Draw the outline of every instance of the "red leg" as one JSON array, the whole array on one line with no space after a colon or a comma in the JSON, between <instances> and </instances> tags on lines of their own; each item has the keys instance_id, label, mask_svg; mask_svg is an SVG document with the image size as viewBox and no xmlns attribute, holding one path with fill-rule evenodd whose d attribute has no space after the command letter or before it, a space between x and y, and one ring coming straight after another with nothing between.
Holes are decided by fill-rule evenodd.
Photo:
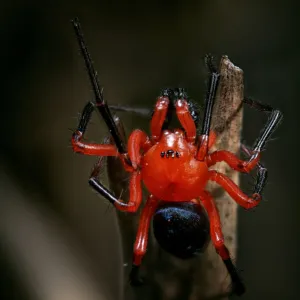
<instances>
[{"instance_id":1,"label":"red leg","mask_svg":"<svg viewBox=\"0 0 300 300\"><path fill-rule=\"evenodd\" d=\"M260 157L260 152L256 152L256 155L252 156L250 160L246 161L241 160L234 154L230 152L225 150L220 150L222 151L216 151L210 154L206 157L206 161L208 166L209 167L219 162L223 161L227 163L231 168L240 172L247 173L248 173L256 166L259 161Z\"/></svg>"},{"instance_id":2,"label":"red leg","mask_svg":"<svg viewBox=\"0 0 300 300\"><path fill-rule=\"evenodd\" d=\"M138 229L134 246L134 251L133 264L136 265L140 265L143 257L145 254L147 249L148 239L148 234L152 216L155 212L159 203L157 198L152 195L150 195L147 200L145 205L142 211L139 223Z\"/></svg>"},{"instance_id":3,"label":"red leg","mask_svg":"<svg viewBox=\"0 0 300 300\"><path fill-rule=\"evenodd\" d=\"M208 145L208 150L210 150L213 146L215 143L217 136L216 134L212 129L209 134Z\"/></svg>"},{"instance_id":4,"label":"red leg","mask_svg":"<svg viewBox=\"0 0 300 300\"><path fill-rule=\"evenodd\" d=\"M261 199L261 195L259 193L255 193L250 197L241 191L239 187L230 179L226 176L213 170L209 172L209 180L214 181L223 187L228 194L241 206L246 209L250 209L258 205Z\"/></svg>"},{"instance_id":5,"label":"red leg","mask_svg":"<svg viewBox=\"0 0 300 300\"><path fill-rule=\"evenodd\" d=\"M187 101L183 99L178 99L175 105L176 109L176 113L179 120L186 133L186 138L188 142L194 142L196 137L196 126L190 113Z\"/></svg>"},{"instance_id":6,"label":"red leg","mask_svg":"<svg viewBox=\"0 0 300 300\"><path fill-rule=\"evenodd\" d=\"M157 100L153 116L152 117L150 128L151 132L151 137L154 142L158 141L160 137L161 133L161 130L167 114L169 103L169 98L165 96L161 96Z\"/></svg>"},{"instance_id":7,"label":"red leg","mask_svg":"<svg viewBox=\"0 0 300 300\"><path fill-rule=\"evenodd\" d=\"M204 192L200 197L200 202L202 203L208 214L210 222L210 233L212 241L215 247L217 252L221 257L224 260L230 258L229 253L227 249L224 244L224 239L223 234L221 228L221 224L219 214L216 206L211 195L208 192L204 191Z\"/></svg>"},{"instance_id":8,"label":"red leg","mask_svg":"<svg viewBox=\"0 0 300 300\"><path fill-rule=\"evenodd\" d=\"M133 213L137 211L141 203L142 199L141 174L140 170L137 170L141 155L140 151L147 151L152 144L149 139L145 133L139 130L135 130L131 135L129 139L128 145L129 155L132 165L132 167L127 166L125 162L122 160L125 168L128 172L132 172L130 180L129 188L130 192L129 200L126 204L124 201L117 198L99 182L98 177L102 165L101 161L96 165L89 181L90 185L98 192L108 200L118 209L121 211L129 212ZM122 155L120 158L122 159Z\"/></svg>"},{"instance_id":9,"label":"red leg","mask_svg":"<svg viewBox=\"0 0 300 300\"><path fill-rule=\"evenodd\" d=\"M148 198L141 214L138 229L134 246L133 262L132 269L130 275L130 280L132 285L139 285L143 283L139 276L138 272L143 258L145 254L147 249L148 239L149 228L151 223L152 217L156 210L158 206L158 199L151 195Z\"/></svg>"},{"instance_id":10,"label":"red leg","mask_svg":"<svg viewBox=\"0 0 300 300\"><path fill-rule=\"evenodd\" d=\"M198 151L196 155L196 159L200 161L203 161L206 157L208 152L215 142L217 137L215 132L212 129L209 134L210 135L201 135L199 138L199 146L200 144Z\"/></svg>"},{"instance_id":11,"label":"red leg","mask_svg":"<svg viewBox=\"0 0 300 300\"><path fill-rule=\"evenodd\" d=\"M133 213L137 211L142 201L142 197L141 176L141 171L137 171L131 174L131 176L129 186L130 195L129 197L129 201L126 203L119 199L115 199L114 203L113 203L116 208L121 211Z\"/></svg>"},{"instance_id":12,"label":"red leg","mask_svg":"<svg viewBox=\"0 0 300 300\"><path fill-rule=\"evenodd\" d=\"M245 288L232 261L228 250L224 243L224 238L221 227L221 223L219 213L212 197L208 192L204 191L200 198L200 202L202 203L208 214L210 222L210 232L211 238L217 252L222 259L231 277L233 285L234 292L239 295L243 294L245 292Z\"/></svg>"},{"instance_id":13,"label":"red leg","mask_svg":"<svg viewBox=\"0 0 300 300\"><path fill-rule=\"evenodd\" d=\"M75 131L75 132L72 137L72 147L74 152L79 153L86 155L105 156L118 156L118 152L115 146L114 145L104 144L98 144L92 143L82 142L83 133L79 131Z\"/></svg>"},{"instance_id":14,"label":"red leg","mask_svg":"<svg viewBox=\"0 0 300 300\"><path fill-rule=\"evenodd\" d=\"M80 120L78 126L76 130L73 134L71 143L73 148L73 151L79 153L87 155L106 156L118 156L118 152L117 147L113 145L103 144L99 144L83 142L82 139L91 118L92 113L94 109L94 104L90 102L85 105L85 106L82 112ZM125 154L124 151L119 153ZM118 135L118 131L116 131L116 135ZM123 145L120 146L123 148ZM115 127L115 123L114 124Z\"/></svg>"},{"instance_id":15,"label":"red leg","mask_svg":"<svg viewBox=\"0 0 300 300\"><path fill-rule=\"evenodd\" d=\"M196 158L197 160L202 161L204 160L206 156L209 149L208 150L209 142L209 136L207 135L201 135L199 138L199 142L200 146L197 153Z\"/></svg>"},{"instance_id":16,"label":"red leg","mask_svg":"<svg viewBox=\"0 0 300 300\"><path fill-rule=\"evenodd\" d=\"M147 152L152 145L152 144L149 138L143 131L139 130L134 130L131 134L128 141L128 152L132 163L132 167L135 169L139 166L141 157L141 149L144 153Z\"/></svg>"},{"instance_id":17,"label":"red leg","mask_svg":"<svg viewBox=\"0 0 300 300\"><path fill-rule=\"evenodd\" d=\"M131 170L132 174L131 175L129 186L129 191L130 193L128 202L124 202L123 200L116 198L114 194L102 184L99 180L99 174L103 168L103 164L104 158L100 156L100 158L94 167L90 176L89 181L90 186L107 200L112 203L115 207L121 211L129 212L133 212L133 213L137 211L142 201L141 175L140 171Z\"/></svg>"}]
</instances>

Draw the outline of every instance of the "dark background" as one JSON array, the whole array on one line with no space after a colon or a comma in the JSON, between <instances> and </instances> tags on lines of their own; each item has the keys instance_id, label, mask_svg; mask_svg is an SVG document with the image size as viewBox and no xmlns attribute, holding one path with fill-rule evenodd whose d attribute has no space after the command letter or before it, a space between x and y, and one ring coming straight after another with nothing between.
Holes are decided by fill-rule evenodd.
<instances>
[{"instance_id":1,"label":"dark background","mask_svg":"<svg viewBox=\"0 0 300 300\"><path fill-rule=\"evenodd\" d=\"M69 264L75 265L74 277L83 270L95 281L95 298L116 299L120 297L121 275L120 242L114 212L89 189L87 179L95 158L73 155L69 142L72 133L67 129L76 127L78 114L85 103L93 97L70 21L75 15L80 18L88 45L110 104L129 104L144 107L151 107L161 88L167 86L186 86L193 99L203 99L205 74L202 59L205 53L210 52L219 56L225 54L245 71L245 93L284 111L284 121L263 155L263 160L270 172L264 203L254 212L250 213L240 210L238 230L239 237L238 262L249 291L242 299L297 299L300 268L297 252L300 243L299 220L298 182L299 68L300 43L298 38L299 12L296 1L235 1L214 1L187 1L183 3L171 1L122 2L118 1L86 1L79 6L69 0L61 4L53 2L16 1L12 4L3 4L0 13L1 44L0 48L1 68L1 171L8 180L1 179L1 246L0 252L1 278L0 299L52 299L41 286L42 276L30 280L35 271L22 266L36 260L40 263L55 264L50 258L54 253L51 248L56 242L47 244L44 258L35 256L35 251L44 252L33 236L44 237L43 226L33 224L48 223L51 234L61 236L62 252L77 258ZM266 119L261 113L245 109L243 136L249 143L253 142ZM137 127L148 130L148 119L120 113L128 131ZM106 134L105 126L95 118L88 135L99 142ZM31 210L37 210L37 223L28 225L34 218ZM55 290L57 286L50 281L46 288ZM60 287L64 291L74 290L71 282L70 288ZM69 299L65 294L58 292L62 299ZM249 183L243 180L244 187ZM59 265L67 264L62 260Z\"/></svg>"}]
</instances>

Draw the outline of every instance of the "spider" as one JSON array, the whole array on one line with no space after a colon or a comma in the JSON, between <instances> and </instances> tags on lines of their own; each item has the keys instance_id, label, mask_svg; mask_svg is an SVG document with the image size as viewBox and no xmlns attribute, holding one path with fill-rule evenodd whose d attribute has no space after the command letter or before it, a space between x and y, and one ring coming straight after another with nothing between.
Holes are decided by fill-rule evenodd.
<instances>
[{"instance_id":1,"label":"spider","mask_svg":"<svg viewBox=\"0 0 300 300\"><path fill-rule=\"evenodd\" d=\"M90 102L85 105L77 128L72 137L72 145L74 152L102 157L113 156L120 158L126 171L130 173L129 194L129 202L119 199L99 181L98 175L101 163L97 164L88 180L91 187L121 211L133 213L137 212L142 202L142 182L148 191L149 195L141 213L134 249L132 269L130 275L131 284L136 285L142 283L137 273L146 252L148 240L148 233L152 217L161 213L163 216L170 207L181 208L189 207L189 216L203 219L205 215L204 209L208 215L210 236L216 251L222 259L231 277L235 293L239 295L245 292L245 288L231 259L230 254L224 242L219 214L213 199L209 192L204 189L208 181L213 181L220 185L239 205L246 209L250 209L258 205L262 199L261 195L267 179L267 170L259 163L262 149L279 123L282 117L281 111L271 109L273 108L245 98L244 103L261 110L270 112L270 117L250 151L246 146L242 148L250 158L246 160L241 160L234 154L226 150L210 151L217 137L216 133L210 128L215 96L220 77L217 69L214 65L211 56L206 56L206 62L210 75L205 102L204 116L200 135L197 134L198 115L187 99L186 91L182 88L172 89L164 89L158 98L155 106L150 125L150 136L138 129L134 130L130 135L127 144L127 150L122 138L117 125L103 96L103 92L101 88L86 45L78 18L72 21L77 38L88 72L94 92L95 102ZM249 173L253 168L258 167L258 175L253 194L248 196L230 179L225 175L209 168L221 160L225 162L234 170L244 173ZM83 137L92 114L95 109L99 111L106 124L115 144L96 144L83 141ZM182 128L170 129L170 115L174 110ZM164 248L168 248L163 236L156 232L156 236ZM177 256L191 255L186 249ZM200 245L204 246L206 238L204 234ZM202 228L207 228L208 222L204 221Z\"/></svg>"}]
</instances>

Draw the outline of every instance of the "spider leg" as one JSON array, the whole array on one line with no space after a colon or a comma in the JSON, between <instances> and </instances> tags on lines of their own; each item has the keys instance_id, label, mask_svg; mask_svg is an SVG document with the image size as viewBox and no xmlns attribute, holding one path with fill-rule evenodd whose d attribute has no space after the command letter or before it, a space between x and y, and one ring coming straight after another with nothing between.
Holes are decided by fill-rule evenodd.
<instances>
[{"instance_id":1,"label":"spider leg","mask_svg":"<svg viewBox=\"0 0 300 300\"><path fill-rule=\"evenodd\" d=\"M160 96L157 100L154 110L150 125L151 137L151 138L153 142L157 142L160 138L162 129L166 118L169 111L169 106L170 102L169 97L169 93L168 89L166 89L162 92L162 96Z\"/></svg>"},{"instance_id":2,"label":"spider leg","mask_svg":"<svg viewBox=\"0 0 300 300\"><path fill-rule=\"evenodd\" d=\"M77 38L80 49L86 65L94 93L97 108L99 112L104 120L114 140L117 149L120 154L124 156L126 160L129 165L131 164L129 159L127 155L127 151L120 134L114 121L112 115L106 102L104 101L102 88L100 86L97 75L96 71L94 69L91 58L84 40L83 33L79 21L76 17L72 22Z\"/></svg>"},{"instance_id":3,"label":"spider leg","mask_svg":"<svg viewBox=\"0 0 300 300\"><path fill-rule=\"evenodd\" d=\"M243 294L245 291L245 287L242 282L234 265L230 257L230 253L224 243L224 238L221 227L221 223L219 213L212 197L206 190L200 197L200 201L203 205L206 210L210 220L210 232L211 238L217 252L221 257L231 277L233 285L234 292L239 295Z\"/></svg>"},{"instance_id":4,"label":"spider leg","mask_svg":"<svg viewBox=\"0 0 300 300\"><path fill-rule=\"evenodd\" d=\"M206 58L206 64L208 67L210 72L209 87L206 95L205 104L205 109L201 135L199 140L200 142L198 150L196 157L198 160L203 161L208 152L209 136L211 121L213 108L215 100L216 91L218 86L220 75L214 65L213 66L212 58L209 54Z\"/></svg>"},{"instance_id":5,"label":"spider leg","mask_svg":"<svg viewBox=\"0 0 300 300\"><path fill-rule=\"evenodd\" d=\"M147 152L152 145L152 143L148 136L142 131L140 130L134 130L131 134L128 140L128 152L129 156L131 159L132 165L134 169L137 169L140 163L141 157L141 149L144 153Z\"/></svg>"},{"instance_id":6,"label":"spider leg","mask_svg":"<svg viewBox=\"0 0 300 300\"><path fill-rule=\"evenodd\" d=\"M254 193L260 194L261 195L263 190L265 186L267 181L268 173L267 169L260 163L257 163L257 169L258 167L256 182L254 188ZM243 152L247 154L249 157L251 156L251 152L246 145L242 144L241 143L241 148Z\"/></svg>"},{"instance_id":7,"label":"spider leg","mask_svg":"<svg viewBox=\"0 0 300 300\"><path fill-rule=\"evenodd\" d=\"M216 141L217 137L217 135L215 131L214 130L210 130L209 134L208 143L208 150L210 150L212 148Z\"/></svg>"},{"instance_id":8,"label":"spider leg","mask_svg":"<svg viewBox=\"0 0 300 300\"><path fill-rule=\"evenodd\" d=\"M132 213L137 211L142 201L141 175L141 171L134 171L131 175L129 186L129 200L127 204L123 200L116 198L114 194L102 184L99 180L99 174L103 167L103 162L105 158L101 157L96 164L92 171L91 175L89 179L89 185L97 192L116 207L118 210L128 212L132 212Z\"/></svg>"},{"instance_id":9,"label":"spider leg","mask_svg":"<svg viewBox=\"0 0 300 300\"><path fill-rule=\"evenodd\" d=\"M86 130L91 117L91 115L94 109L94 104L90 102L85 105L78 126L76 130L72 136L72 146L74 152L83 154L87 155L108 156L118 156L118 151L114 145L104 144L87 143L82 141L83 136Z\"/></svg>"},{"instance_id":10,"label":"spider leg","mask_svg":"<svg viewBox=\"0 0 300 300\"><path fill-rule=\"evenodd\" d=\"M214 170L210 170L212 171L209 171L209 180L213 181L222 186L225 190L233 199L235 201L241 206L246 209L250 209L258 205L261 200L261 194L263 185L260 183L264 182L263 177L261 178L259 177L256 186L255 184L255 189L253 195L251 196L246 195L233 181L226 176Z\"/></svg>"},{"instance_id":11,"label":"spider leg","mask_svg":"<svg viewBox=\"0 0 300 300\"><path fill-rule=\"evenodd\" d=\"M129 185L129 200L127 204L122 200L115 197L113 193L104 186L99 180L99 174L103 166L103 159L102 156L95 166L91 174L89 181L90 186L106 199L112 203L117 209L121 211L132 212L136 212L138 209L142 201L141 173L140 169L136 167L138 167L141 157L141 151L147 151L151 145L150 141L146 134L140 130L134 130L130 136L128 142L129 156L132 162L133 168L124 168L129 172L131 172L131 175ZM119 121L116 118L116 123L119 127L120 125Z\"/></svg>"},{"instance_id":12,"label":"spider leg","mask_svg":"<svg viewBox=\"0 0 300 300\"><path fill-rule=\"evenodd\" d=\"M133 262L132 269L130 273L130 281L132 285L141 285L143 282L139 277L138 271L142 261L147 249L149 229L152 217L156 210L158 206L158 199L152 195L150 195L147 200L145 205L142 211L140 219L134 247Z\"/></svg>"},{"instance_id":13,"label":"spider leg","mask_svg":"<svg viewBox=\"0 0 300 300\"><path fill-rule=\"evenodd\" d=\"M206 163L207 163L208 167L210 167L214 165L218 162L224 161L225 162L234 170L245 173L249 173L257 164L259 161L260 157L260 153L257 154L252 160L250 159L246 161L239 159L236 155L229 151L225 150L221 150L219 151L215 151L208 155L205 159ZM252 157L252 155L249 156Z\"/></svg>"},{"instance_id":14,"label":"spider leg","mask_svg":"<svg viewBox=\"0 0 300 300\"><path fill-rule=\"evenodd\" d=\"M206 161L209 167L220 161L224 161L233 169L241 172L248 173L256 166L259 161L262 149L268 140L270 139L271 135L276 129L278 125L282 119L282 113L278 110L273 110L270 106L261 104L261 103L245 98L244 103L262 111L266 111L271 113L269 118L265 126L261 132L254 145L249 153L249 159L246 161L241 160L232 153L226 150L216 151L207 156Z\"/></svg>"},{"instance_id":15,"label":"spider leg","mask_svg":"<svg viewBox=\"0 0 300 300\"><path fill-rule=\"evenodd\" d=\"M264 112L270 113L270 116L265 126L257 139L254 144L251 157L250 156L249 162L254 159L257 155L257 153L261 152L264 146L269 139L270 141L270 137L277 127L281 121L283 116L282 117L282 113L278 110L273 109L270 105L265 105L259 102L249 98L244 98L243 102L251 107Z\"/></svg>"},{"instance_id":16,"label":"spider leg","mask_svg":"<svg viewBox=\"0 0 300 300\"><path fill-rule=\"evenodd\" d=\"M186 133L186 138L188 142L194 143L196 138L196 126L194 121L189 110L189 106L187 100L186 101L186 96L183 89L178 89L178 99L175 104L176 112L178 119L180 122Z\"/></svg>"}]
</instances>

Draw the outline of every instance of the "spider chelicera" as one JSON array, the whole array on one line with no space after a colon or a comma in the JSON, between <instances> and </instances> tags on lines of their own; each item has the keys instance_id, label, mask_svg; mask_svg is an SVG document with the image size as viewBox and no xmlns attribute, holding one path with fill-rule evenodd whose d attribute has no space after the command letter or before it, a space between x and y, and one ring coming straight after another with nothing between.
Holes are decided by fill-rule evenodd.
<instances>
[{"instance_id":1,"label":"spider chelicera","mask_svg":"<svg viewBox=\"0 0 300 300\"><path fill-rule=\"evenodd\" d=\"M152 217L157 220L154 227L155 235L161 245L167 250L180 257L188 257L205 244L207 239L205 232L199 238L200 242L194 247L181 248L178 253L169 245L164 233L160 234L160 228L156 226L165 220L168 224L167 214L174 216L175 212L180 215L179 222L189 222L183 218L188 217L204 232L209 226L210 236L217 252L222 259L231 277L236 294L242 294L245 288L231 259L230 254L224 243L219 214L212 196L205 189L208 181L213 181L220 185L237 203L246 209L250 209L258 205L261 200L261 196L267 177L267 171L259 162L262 149L281 120L282 114L277 110L249 99L244 99L244 103L260 110L270 112L270 117L251 150L243 146L242 150L250 157L246 160L241 160L234 154L225 150L210 152L216 138L216 134L210 127L215 95L220 76L209 55L205 60L210 73L209 86L205 101L205 107L201 135L197 134L198 115L196 111L188 100L184 89L164 89L155 106L150 125L150 136L138 129L132 132L127 143L127 149L108 106L104 100L102 91L83 37L80 22L76 19L72 21L93 88L96 103L91 102L87 103L83 110L79 124L72 137L72 146L74 151L78 153L103 157L112 156L119 157L126 171L131 174L129 186L130 197L128 202L119 199L98 180L99 164L95 167L89 180L90 186L121 211L135 213L142 202L142 181L148 191L149 195L141 214L134 248L133 263L130 279L133 286L141 283L138 273L138 269L146 252L148 240L148 233ZM253 168L258 167L257 178L253 194L248 197L231 179L215 170L209 168L222 160L234 170L248 174ZM114 141L114 145L110 144L96 144L83 141L83 137L94 109L98 109L104 120ZM175 111L182 129L170 129L170 115ZM205 221L208 214L209 223Z\"/></svg>"}]
</instances>

